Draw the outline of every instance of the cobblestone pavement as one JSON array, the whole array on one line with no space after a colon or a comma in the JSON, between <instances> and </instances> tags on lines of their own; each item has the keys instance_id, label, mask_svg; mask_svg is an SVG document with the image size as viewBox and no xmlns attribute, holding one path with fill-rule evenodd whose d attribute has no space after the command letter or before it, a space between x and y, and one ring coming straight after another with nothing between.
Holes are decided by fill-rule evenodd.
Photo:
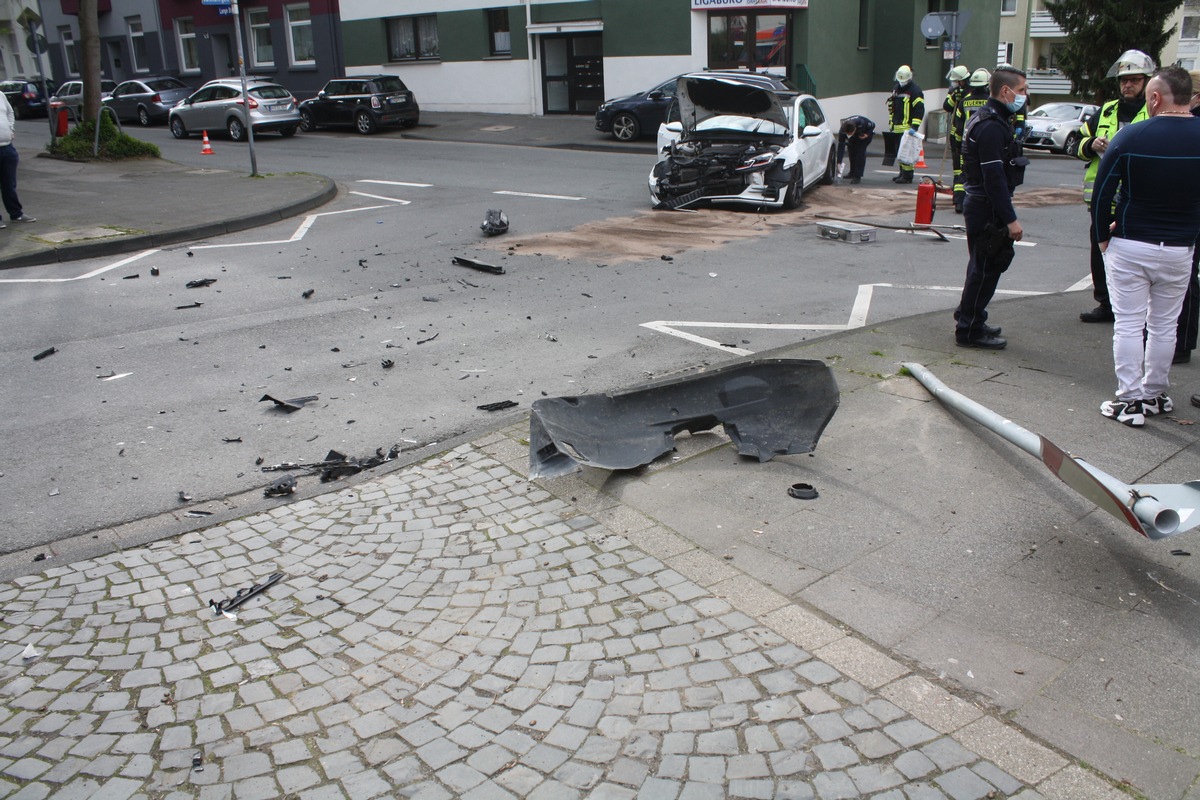
<instances>
[{"instance_id":1,"label":"cobblestone pavement","mask_svg":"<svg viewBox=\"0 0 1200 800\"><path fill-rule=\"evenodd\" d=\"M772 798L1125 798L1105 781L802 608L769 604L770 592L652 523L610 525L619 513L573 478L554 482L563 499L524 479L519 467L525 452L512 433L501 433L356 487L138 549L57 567L0 585L0 798L354 798ZM278 571L287 577L227 618L206 605Z\"/></svg>"}]
</instances>

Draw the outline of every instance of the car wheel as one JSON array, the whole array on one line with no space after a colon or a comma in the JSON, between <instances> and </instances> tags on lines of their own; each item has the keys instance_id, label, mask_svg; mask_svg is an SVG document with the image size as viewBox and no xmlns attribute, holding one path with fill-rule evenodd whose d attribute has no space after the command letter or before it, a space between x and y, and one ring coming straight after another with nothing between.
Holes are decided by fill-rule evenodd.
<instances>
[{"instance_id":1,"label":"car wheel","mask_svg":"<svg viewBox=\"0 0 1200 800\"><path fill-rule=\"evenodd\" d=\"M238 117L233 117L228 122L228 133L232 141L236 142L240 142L244 140L246 136L246 131L244 123Z\"/></svg>"},{"instance_id":2,"label":"car wheel","mask_svg":"<svg viewBox=\"0 0 1200 800\"><path fill-rule=\"evenodd\" d=\"M176 116L171 118L170 123L170 129L173 136L178 139L183 139L188 137L188 133L185 126L180 117Z\"/></svg>"},{"instance_id":3,"label":"car wheel","mask_svg":"<svg viewBox=\"0 0 1200 800\"><path fill-rule=\"evenodd\" d=\"M792 180L789 184L784 197L783 207L790 210L798 208L800 206L803 193L803 168L799 163L794 167Z\"/></svg>"},{"instance_id":4,"label":"car wheel","mask_svg":"<svg viewBox=\"0 0 1200 800\"><path fill-rule=\"evenodd\" d=\"M1079 132L1071 132L1067 137L1064 143L1064 147L1063 152L1068 155L1076 152L1081 138Z\"/></svg>"},{"instance_id":5,"label":"car wheel","mask_svg":"<svg viewBox=\"0 0 1200 800\"><path fill-rule=\"evenodd\" d=\"M369 135L375 131L375 122L372 116L364 110L359 110L355 115L355 128L360 134Z\"/></svg>"},{"instance_id":6,"label":"car wheel","mask_svg":"<svg viewBox=\"0 0 1200 800\"><path fill-rule=\"evenodd\" d=\"M297 130L297 126L289 126L284 128L280 129L280 133L283 138L288 138L292 137L296 134Z\"/></svg>"},{"instance_id":7,"label":"car wheel","mask_svg":"<svg viewBox=\"0 0 1200 800\"><path fill-rule=\"evenodd\" d=\"M316 125L314 117L311 111L307 109L303 109L301 112L300 128L305 132L312 132L316 130Z\"/></svg>"},{"instance_id":8,"label":"car wheel","mask_svg":"<svg viewBox=\"0 0 1200 800\"><path fill-rule=\"evenodd\" d=\"M614 117L612 123L612 136L619 141L627 142L636 140L640 135L640 124L637 118L633 115L624 111Z\"/></svg>"},{"instance_id":9,"label":"car wheel","mask_svg":"<svg viewBox=\"0 0 1200 800\"><path fill-rule=\"evenodd\" d=\"M822 185L830 185L835 182L837 170L837 166L835 148L831 147L827 161L827 165L820 181Z\"/></svg>"},{"instance_id":10,"label":"car wheel","mask_svg":"<svg viewBox=\"0 0 1200 800\"><path fill-rule=\"evenodd\" d=\"M139 107L137 113L138 123L143 127L149 127L152 121L146 108L142 107Z\"/></svg>"}]
</instances>

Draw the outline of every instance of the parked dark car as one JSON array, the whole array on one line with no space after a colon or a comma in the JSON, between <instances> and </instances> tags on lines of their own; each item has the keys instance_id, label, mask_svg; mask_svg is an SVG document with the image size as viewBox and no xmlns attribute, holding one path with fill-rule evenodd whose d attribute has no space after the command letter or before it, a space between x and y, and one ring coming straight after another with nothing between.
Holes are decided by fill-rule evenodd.
<instances>
[{"instance_id":1,"label":"parked dark car","mask_svg":"<svg viewBox=\"0 0 1200 800\"><path fill-rule=\"evenodd\" d=\"M300 103L301 128L308 133L322 126L353 126L361 134L372 134L377 127L395 125L406 127L417 126L419 119L419 107L414 95L398 76L390 75L342 77L331 81L315 96Z\"/></svg>"},{"instance_id":2,"label":"parked dark car","mask_svg":"<svg viewBox=\"0 0 1200 800\"><path fill-rule=\"evenodd\" d=\"M42 93L37 79L17 78L16 79L0 82L0 89L5 95L13 109L16 119L22 119L47 115L48 97ZM52 82L46 81L46 88L48 93L53 94L56 85Z\"/></svg>"},{"instance_id":3,"label":"parked dark car","mask_svg":"<svg viewBox=\"0 0 1200 800\"><path fill-rule=\"evenodd\" d=\"M103 101L105 105L113 109L121 121L136 119L143 126L148 126L155 122L166 121L171 109L192 92L189 86L176 78L168 76L158 76L126 81L114 87L111 95Z\"/></svg>"},{"instance_id":4,"label":"parked dark car","mask_svg":"<svg viewBox=\"0 0 1200 800\"><path fill-rule=\"evenodd\" d=\"M595 126L598 131L610 133L618 141L633 141L643 135L655 134L660 124L666 120L668 110L675 96L677 77L672 78L648 90L631 95L604 101L595 114Z\"/></svg>"}]
</instances>

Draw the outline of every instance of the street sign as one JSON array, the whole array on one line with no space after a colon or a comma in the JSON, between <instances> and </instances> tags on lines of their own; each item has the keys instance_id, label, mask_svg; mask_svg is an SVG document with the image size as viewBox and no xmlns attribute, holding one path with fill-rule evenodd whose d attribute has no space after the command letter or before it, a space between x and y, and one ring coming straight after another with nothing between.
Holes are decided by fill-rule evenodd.
<instances>
[{"instance_id":1,"label":"street sign","mask_svg":"<svg viewBox=\"0 0 1200 800\"><path fill-rule=\"evenodd\" d=\"M961 42L947 40L943 42L943 59L952 61L957 59L961 54L962 47Z\"/></svg>"},{"instance_id":2,"label":"street sign","mask_svg":"<svg viewBox=\"0 0 1200 800\"><path fill-rule=\"evenodd\" d=\"M218 16L232 16L232 6L227 4L226 5L218 6L217 10Z\"/></svg>"},{"instance_id":3,"label":"street sign","mask_svg":"<svg viewBox=\"0 0 1200 800\"><path fill-rule=\"evenodd\" d=\"M47 39L40 33L27 35L25 42L28 49L36 53L47 51Z\"/></svg>"},{"instance_id":4,"label":"street sign","mask_svg":"<svg viewBox=\"0 0 1200 800\"><path fill-rule=\"evenodd\" d=\"M227 6L231 5L231 0L201 0L202 5Z\"/></svg>"}]
</instances>

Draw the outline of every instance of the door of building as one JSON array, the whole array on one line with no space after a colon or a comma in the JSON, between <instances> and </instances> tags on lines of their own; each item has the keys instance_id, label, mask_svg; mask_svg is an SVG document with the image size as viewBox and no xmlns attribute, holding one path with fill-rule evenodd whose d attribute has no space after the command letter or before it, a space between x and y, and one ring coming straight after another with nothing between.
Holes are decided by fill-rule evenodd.
<instances>
[{"instance_id":1,"label":"door of building","mask_svg":"<svg viewBox=\"0 0 1200 800\"><path fill-rule=\"evenodd\" d=\"M545 113L578 114L594 114L604 99L602 34L597 33L585 34L547 35L541 36L542 52L543 106Z\"/></svg>"}]
</instances>

